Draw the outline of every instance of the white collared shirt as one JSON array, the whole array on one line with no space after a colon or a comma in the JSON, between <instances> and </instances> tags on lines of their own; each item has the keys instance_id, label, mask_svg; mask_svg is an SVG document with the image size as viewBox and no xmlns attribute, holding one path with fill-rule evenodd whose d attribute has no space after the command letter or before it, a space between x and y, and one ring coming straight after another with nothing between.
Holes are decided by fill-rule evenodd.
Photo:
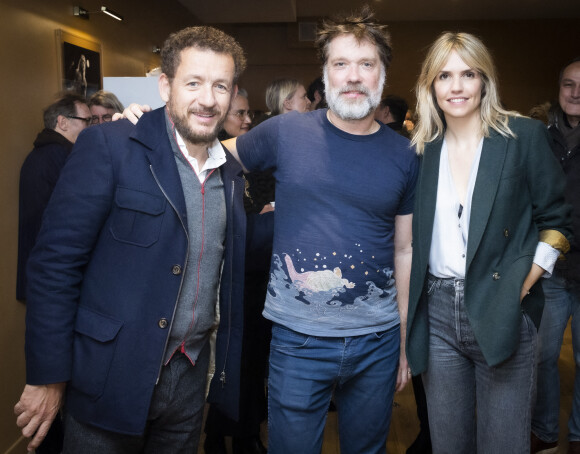
<instances>
[{"instance_id":1,"label":"white collared shirt","mask_svg":"<svg viewBox=\"0 0 580 454\"><path fill-rule=\"evenodd\" d=\"M216 138L212 144L208 148L208 158L205 162L203 167L200 171L197 159L189 155L185 142L176 129L174 129L176 140L180 150L192 167L201 183L203 184L207 176L210 171L223 165L226 161L226 156L220 141Z\"/></svg>"}]
</instances>

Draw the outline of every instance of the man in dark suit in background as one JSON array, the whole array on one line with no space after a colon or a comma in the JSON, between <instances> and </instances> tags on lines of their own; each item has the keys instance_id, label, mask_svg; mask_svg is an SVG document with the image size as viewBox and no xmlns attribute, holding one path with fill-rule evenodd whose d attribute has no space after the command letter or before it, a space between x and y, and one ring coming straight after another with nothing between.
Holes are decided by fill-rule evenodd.
<instances>
[{"instance_id":1,"label":"man in dark suit in background","mask_svg":"<svg viewBox=\"0 0 580 454\"><path fill-rule=\"evenodd\" d=\"M572 409L569 421L569 454L580 453L580 375L578 371L580 364L580 200L579 192L580 182L580 57L577 57L565 66L560 73L558 105L554 108L554 119L549 128L552 139L552 150L560 163L566 176L566 185L565 194L567 202L572 206L572 223L574 238L565 260L558 261L551 278L542 281L546 302L538 334L539 338L538 382L537 399L532 420L531 453L556 453L558 449L560 410L560 395L558 361L562 344L564 331L571 317L571 330L576 370Z\"/></svg>"},{"instance_id":2,"label":"man in dark suit in background","mask_svg":"<svg viewBox=\"0 0 580 454\"><path fill-rule=\"evenodd\" d=\"M26 300L26 263L33 247L40 228L42 217L65 162L80 132L90 124L91 114L84 98L75 94L67 94L46 108L43 114L44 118L44 128L38 135L34 143L34 149L29 153L22 166L20 175L19 204L18 268L16 298L21 301Z\"/></svg>"}]
</instances>

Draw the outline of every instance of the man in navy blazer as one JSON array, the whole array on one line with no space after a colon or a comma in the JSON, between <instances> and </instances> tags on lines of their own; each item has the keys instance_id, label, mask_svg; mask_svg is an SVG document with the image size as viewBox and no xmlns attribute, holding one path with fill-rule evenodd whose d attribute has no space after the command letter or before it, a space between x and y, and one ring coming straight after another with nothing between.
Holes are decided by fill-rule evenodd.
<instances>
[{"instance_id":1,"label":"man in navy blazer","mask_svg":"<svg viewBox=\"0 0 580 454\"><path fill-rule=\"evenodd\" d=\"M196 452L202 420L209 355L208 339L218 316L220 320L216 348L216 372L208 398L230 417L237 418L241 342L245 216L242 201L244 184L240 167L216 139L237 89L236 82L246 64L242 49L233 38L211 27L191 27L171 35L164 45L159 90L167 106L144 115L136 127L125 120L96 126L81 134L65 166L48 207L36 246L29 260L26 347L27 383L15 410L24 437L34 437L27 448L36 448L65 399L65 452L85 453L146 452L165 453Z\"/></svg>"}]
</instances>

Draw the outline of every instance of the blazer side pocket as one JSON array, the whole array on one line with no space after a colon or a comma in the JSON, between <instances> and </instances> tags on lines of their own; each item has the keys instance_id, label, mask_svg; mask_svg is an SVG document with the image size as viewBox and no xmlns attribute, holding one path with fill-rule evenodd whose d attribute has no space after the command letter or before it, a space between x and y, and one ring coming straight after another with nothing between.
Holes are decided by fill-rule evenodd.
<instances>
[{"instance_id":1,"label":"blazer side pocket","mask_svg":"<svg viewBox=\"0 0 580 454\"><path fill-rule=\"evenodd\" d=\"M78 310L74 331L73 352L73 365L71 385L76 389L96 399L101 396L109 373L117 342L118 334L124 323L81 306Z\"/></svg>"}]
</instances>

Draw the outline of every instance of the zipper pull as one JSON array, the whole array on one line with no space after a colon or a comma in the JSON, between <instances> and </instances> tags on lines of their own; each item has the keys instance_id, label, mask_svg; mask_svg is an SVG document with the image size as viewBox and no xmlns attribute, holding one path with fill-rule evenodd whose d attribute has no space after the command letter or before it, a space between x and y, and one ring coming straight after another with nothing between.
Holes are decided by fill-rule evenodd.
<instances>
[{"instance_id":1,"label":"zipper pull","mask_svg":"<svg viewBox=\"0 0 580 454\"><path fill-rule=\"evenodd\" d=\"M220 381L222 385L222 389L225 386L226 382L226 375L225 371L222 371L220 375Z\"/></svg>"}]
</instances>

